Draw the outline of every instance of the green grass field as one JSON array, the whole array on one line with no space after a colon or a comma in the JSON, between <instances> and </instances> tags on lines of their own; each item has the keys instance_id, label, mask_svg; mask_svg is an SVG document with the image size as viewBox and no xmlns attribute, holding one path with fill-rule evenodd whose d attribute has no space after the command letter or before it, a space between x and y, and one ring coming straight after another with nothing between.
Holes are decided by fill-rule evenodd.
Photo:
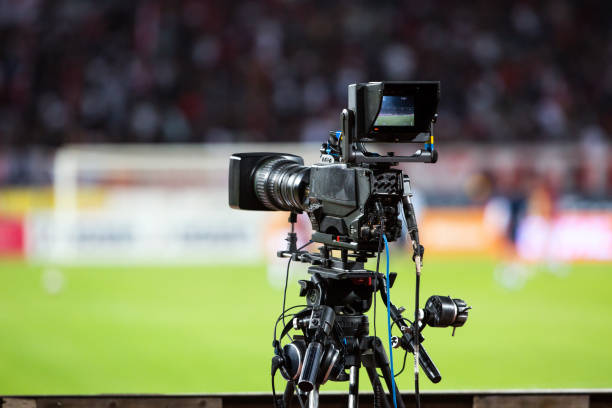
<instances>
[{"instance_id":1,"label":"green grass field","mask_svg":"<svg viewBox=\"0 0 612 408\"><path fill-rule=\"evenodd\" d=\"M265 266L235 267L221 266L191 267L53 267L3 260L0 267L0 394L93 393L160 393L269 391L272 326L281 306L282 292L268 284ZM612 387L612 294L612 266L608 264L572 264L563 278L536 267L521 290L503 289L493 278L494 260L466 258L438 259L431 257L426 260L422 284L422 302L431 294L451 295L466 299L473 307L467 324L452 338L450 329L426 328L424 344L442 373L443 381L435 386L423 377L423 389ZM396 305L413 305L413 269L407 258L392 257L391 269L400 273L391 295ZM304 272L295 272L289 288L289 304L298 304L296 277ZM399 379L399 386L412 391L412 375L409 367ZM379 307L378 335L386 335L384 307ZM327 383L323 390L346 390L347 384ZM402 355L396 354L396 365L400 365Z\"/></svg>"}]
</instances>

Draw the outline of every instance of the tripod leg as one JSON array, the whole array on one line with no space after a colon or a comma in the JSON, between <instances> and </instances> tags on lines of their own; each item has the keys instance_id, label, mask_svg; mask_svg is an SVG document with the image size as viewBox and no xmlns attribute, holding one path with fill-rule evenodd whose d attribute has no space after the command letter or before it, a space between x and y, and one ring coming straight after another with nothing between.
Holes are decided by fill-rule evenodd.
<instances>
[{"instance_id":1,"label":"tripod leg","mask_svg":"<svg viewBox=\"0 0 612 408\"><path fill-rule=\"evenodd\" d=\"M389 362L386 352L382 346L382 342L376 337L373 342L374 353L376 354L376 359L379 365L387 387L388 391L392 398L393 383L395 383L395 392L397 404L397 408L405 408L403 401L393 375L390 369Z\"/></svg>"},{"instance_id":2,"label":"tripod leg","mask_svg":"<svg viewBox=\"0 0 612 408\"><path fill-rule=\"evenodd\" d=\"M359 387L359 366L350 366L349 386L348 407L351 408L358 408L359 402L359 393L358 395Z\"/></svg>"},{"instance_id":3,"label":"tripod leg","mask_svg":"<svg viewBox=\"0 0 612 408\"><path fill-rule=\"evenodd\" d=\"M288 381L283 395L283 407L286 408L290 408L291 406L292 401L295 389L295 385L293 381Z\"/></svg>"},{"instance_id":4,"label":"tripod leg","mask_svg":"<svg viewBox=\"0 0 612 408\"><path fill-rule=\"evenodd\" d=\"M373 389L375 401L380 403L374 405L379 408L381 400L385 408L392 408L382 386L376 370L374 367L366 366L366 370L368 374Z\"/></svg>"},{"instance_id":5,"label":"tripod leg","mask_svg":"<svg viewBox=\"0 0 612 408\"><path fill-rule=\"evenodd\" d=\"M381 368L382 373L386 383L388 391L392 398L392 381L396 381L395 380L388 365L386 368L382 367ZM405 408L402 398L396 383L395 386L395 392L397 404L397 408Z\"/></svg>"},{"instance_id":6,"label":"tripod leg","mask_svg":"<svg viewBox=\"0 0 612 408\"><path fill-rule=\"evenodd\" d=\"M318 408L319 406L319 388L320 387L316 386L309 392L308 397L308 408Z\"/></svg>"}]
</instances>

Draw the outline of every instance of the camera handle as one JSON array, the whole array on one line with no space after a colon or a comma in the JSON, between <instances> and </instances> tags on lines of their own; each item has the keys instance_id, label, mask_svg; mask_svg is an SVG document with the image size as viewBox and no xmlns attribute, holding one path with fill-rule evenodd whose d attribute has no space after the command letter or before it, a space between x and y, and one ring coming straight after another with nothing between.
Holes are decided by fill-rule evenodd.
<instances>
[{"instance_id":1,"label":"camera handle","mask_svg":"<svg viewBox=\"0 0 612 408\"><path fill-rule=\"evenodd\" d=\"M302 391L307 392L313 391L317 385L316 381L323 356L324 350L324 343L334 327L335 313L331 307L323 305L319 305L312 308L311 315L307 329L314 330L314 335L306 350L302 370L298 382L298 386Z\"/></svg>"}]
</instances>

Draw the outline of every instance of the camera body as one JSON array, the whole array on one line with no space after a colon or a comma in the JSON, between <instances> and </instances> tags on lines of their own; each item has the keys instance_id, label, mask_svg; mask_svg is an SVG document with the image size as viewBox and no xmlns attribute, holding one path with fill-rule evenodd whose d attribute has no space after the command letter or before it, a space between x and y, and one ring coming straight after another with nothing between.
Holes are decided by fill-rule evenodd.
<instances>
[{"instance_id":1,"label":"camera body","mask_svg":"<svg viewBox=\"0 0 612 408\"><path fill-rule=\"evenodd\" d=\"M400 236L402 223L399 218L398 205L404 192L403 174L401 170L389 168L369 168L357 166L353 167L341 163L316 164L307 168L309 184L303 193L303 206L283 209L307 212L314 231L312 240L350 249L376 250L378 239L375 226L380 224L381 218L375 207L376 202L382 203L384 211L383 219L388 240L392 241ZM300 165L303 163L300 157L273 153L241 153L232 155L230 162L230 185L230 205L234 208L270 211L275 209L266 206L258 196L254 173L268 162L282 158Z\"/></svg>"},{"instance_id":2,"label":"camera body","mask_svg":"<svg viewBox=\"0 0 612 408\"><path fill-rule=\"evenodd\" d=\"M238 153L231 156L229 172L229 203L232 208L249 210L307 212L314 232L311 240L326 244L332 248L371 252L377 251L382 224L388 240L392 241L401 236L400 204L404 195L405 178L401 170L392 167L402 162L433 163L438 158L433 143L433 130L439 98L439 82L371 82L348 85L348 107L341 113L341 131L330 132L329 140L321 147L321 163L305 166L301 157L283 153ZM382 155L368 151L365 146L371 143L425 143L424 147L410 156L397 156L392 152Z\"/></svg>"}]
</instances>

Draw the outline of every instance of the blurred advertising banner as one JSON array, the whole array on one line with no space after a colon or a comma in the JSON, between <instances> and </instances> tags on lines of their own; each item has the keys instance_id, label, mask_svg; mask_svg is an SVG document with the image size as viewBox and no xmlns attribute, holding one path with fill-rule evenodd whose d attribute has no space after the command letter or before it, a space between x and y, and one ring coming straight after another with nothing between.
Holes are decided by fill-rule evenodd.
<instances>
[{"instance_id":1,"label":"blurred advertising banner","mask_svg":"<svg viewBox=\"0 0 612 408\"><path fill-rule=\"evenodd\" d=\"M290 225L287 221L287 212L273 212L237 211L229 208L225 202L227 196L216 194L208 195L207 199L222 203L215 206L202 205L190 210L185 208L186 195L178 194L171 199L150 191L147 195L149 200L166 203L163 208L152 206L135 209L130 207L84 211L78 213L36 212L26 218L26 254L30 259L63 263L83 263L120 264L127 263L150 264L227 264L260 262L266 259L274 258L277 250L286 249L285 237ZM300 243L308 241L310 232L308 220L301 216L297 228ZM142 192L139 198L133 197L132 202L142 202Z\"/></svg>"},{"instance_id":2,"label":"blurred advertising banner","mask_svg":"<svg viewBox=\"0 0 612 408\"><path fill-rule=\"evenodd\" d=\"M551 220L537 216L529 216L522 222L518 232L517 250L521 258L528 260L545 260L549 259L570 261L577 260L587 260L608 261L612 260L612 214L606 213L573 211L563 213Z\"/></svg>"},{"instance_id":3,"label":"blurred advertising banner","mask_svg":"<svg viewBox=\"0 0 612 408\"><path fill-rule=\"evenodd\" d=\"M483 211L479 209L449 208L438 209L428 208L419 222L419 229L423 243L428 253L472 253L477 254L497 252L501 250L502 237L493 230L485 225Z\"/></svg>"},{"instance_id":4,"label":"blurred advertising banner","mask_svg":"<svg viewBox=\"0 0 612 408\"><path fill-rule=\"evenodd\" d=\"M462 253L480 255L498 256L513 246L518 256L524 260L541 261L553 260L564 261L612 261L612 214L604 212L584 211L563 211L551 218L533 215L526 216L519 222L515 243L511 242L502 229L486 220L484 209L476 208L447 208L435 209L429 208L419 224L423 242L430 254L457 254Z\"/></svg>"},{"instance_id":5,"label":"blurred advertising banner","mask_svg":"<svg viewBox=\"0 0 612 408\"><path fill-rule=\"evenodd\" d=\"M97 211L75 216L71 214L43 213L32 214L26 221L27 234L26 249L28 258L65 263L131 263L214 264L250 262L258 260L263 249L260 238L264 217L260 214L233 214L218 208L211 211L196 213L168 210L162 215L148 211L134 212Z\"/></svg>"},{"instance_id":6,"label":"blurred advertising banner","mask_svg":"<svg viewBox=\"0 0 612 408\"><path fill-rule=\"evenodd\" d=\"M318 162L319 144L220 144L179 146L116 145L70 146L58 150L53 164L53 187L0 190L0 254L24 254L31 260L70 263L184 263L206 264L225 263L273 262L276 251L286 247L285 237L289 227L286 212L239 211L228 207L228 158L236 152L288 152L302 156L306 166ZM513 191L513 178L524 184L524 174L512 172L534 162L528 155L535 149L485 147L475 152L460 146L448 146L440 163L433 166L405 165L406 173L411 177L422 239L429 254L476 254L492 256L504 256L510 253L526 260L581 260L612 261L612 211L570 208L549 200L524 199L533 204L513 218L508 199L502 200L490 193L487 200L479 194L466 195L466 191L487 192L487 183L469 183L479 174L498 175L498 186ZM554 169L552 180L567 180L565 158L571 158L571 148L558 148L539 152L548 156L545 169ZM302 214L297 227L299 245L307 242L311 233L309 220ZM526 196L538 197L533 191Z\"/></svg>"},{"instance_id":7,"label":"blurred advertising banner","mask_svg":"<svg viewBox=\"0 0 612 408\"><path fill-rule=\"evenodd\" d=\"M4 217L0 216L0 255L7 255L11 256L16 255L22 255L24 250L24 226L21 218L11 217Z\"/></svg>"},{"instance_id":8,"label":"blurred advertising banner","mask_svg":"<svg viewBox=\"0 0 612 408\"><path fill-rule=\"evenodd\" d=\"M277 250L286 248L285 236L289 228L286 212L257 212L232 210L223 205L202 208L197 211L186 211L170 207L162 211L158 209L89 211L77 215L52 212L38 212L27 217L24 234L21 221L13 219L0 219L0 253L21 253L24 235L26 254L30 259L74 263L191 263L196 264L273 262ZM561 212L552 219L536 216L526 216L519 224L514 245L498 227L488 224L483 210L479 208L428 208L420 221L422 240L430 255L450 255L465 254L491 256L500 256L511 247L521 259L532 261L612 261L612 214L586 211ZM297 229L299 245L307 242L311 233L309 220L303 214L299 219ZM214 200L223 200L225 196L213 196ZM155 200L155 195L150 193L149 198Z\"/></svg>"}]
</instances>

